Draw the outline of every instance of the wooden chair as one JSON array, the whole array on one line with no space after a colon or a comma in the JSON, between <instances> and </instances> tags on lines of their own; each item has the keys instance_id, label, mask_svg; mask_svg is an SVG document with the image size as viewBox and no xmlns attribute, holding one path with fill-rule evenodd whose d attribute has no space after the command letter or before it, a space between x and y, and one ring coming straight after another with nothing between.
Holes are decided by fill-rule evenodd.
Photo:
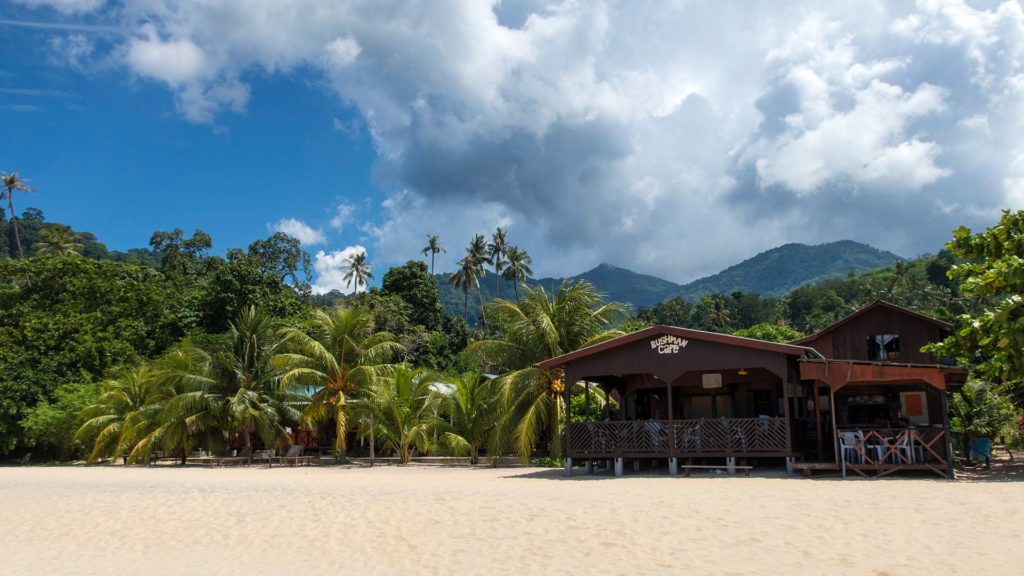
<instances>
[{"instance_id":1,"label":"wooden chair","mask_svg":"<svg viewBox=\"0 0 1024 576\"><path fill-rule=\"evenodd\" d=\"M251 461L253 453L251 445L242 448L238 453L238 455L220 458L219 465L230 464L244 464L248 465Z\"/></svg>"},{"instance_id":2,"label":"wooden chair","mask_svg":"<svg viewBox=\"0 0 1024 576\"><path fill-rule=\"evenodd\" d=\"M307 465L309 465L313 458L312 456L303 456L303 446L299 445L292 445L284 456L278 457L279 463L283 464L296 465L303 462Z\"/></svg>"},{"instance_id":3,"label":"wooden chair","mask_svg":"<svg viewBox=\"0 0 1024 576\"><path fill-rule=\"evenodd\" d=\"M254 451L250 460L250 463L259 462L267 462L268 467L272 467L272 463L274 458L274 449L267 449L265 450L256 450Z\"/></svg>"}]
</instances>

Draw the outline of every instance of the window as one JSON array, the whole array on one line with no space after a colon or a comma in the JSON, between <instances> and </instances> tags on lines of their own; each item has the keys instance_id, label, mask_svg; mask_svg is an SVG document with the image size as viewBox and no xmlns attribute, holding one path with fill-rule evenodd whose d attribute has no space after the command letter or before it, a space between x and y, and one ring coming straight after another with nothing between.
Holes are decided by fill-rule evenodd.
<instances>
[{"instance_id":1,"label":"window","mask_svg":"<svg viewBox=\"0 0 1024 576\"><path fill-rule=\"evenodd\" d=\"M900 347L899 336L894 334L885 334L881 335L872 335L868 337L868 356L869 360L894 360L900 358Z\"/></svg>"}]
</instances>

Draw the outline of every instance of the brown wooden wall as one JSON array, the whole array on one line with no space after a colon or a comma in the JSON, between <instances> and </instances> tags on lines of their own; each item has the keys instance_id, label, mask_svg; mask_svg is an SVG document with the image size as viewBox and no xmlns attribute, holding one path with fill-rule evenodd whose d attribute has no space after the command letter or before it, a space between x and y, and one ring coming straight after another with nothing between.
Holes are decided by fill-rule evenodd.
<instances>
[{"instance_id":1,"label":"brown wooden wall","mask_svg":"<svg viewBox=\"0 0 1024 576\"><path fill-rule=\"evenodd\" d=\"M782 353L700 340L690 338L686 347L674 354L660 354L650 346L649 339L634 342L593 355L569 361L565 366L567 380L571 382L578 379L635 374L651 374L659 376L663 382L673 382L683 374L692 371L735 371L741 368L749 369L764 368L780 379L794 381L799 379L795 356Z\"/></svg>"},{"instance_id":2,"label":"brown wooden wall","mask_svg":"<svg viewBox=\"0 0 1024 576\"><path fill-rule=\"evenodd\" d=\"M942 340L947 334L940 326L916 316L886 307L877 307L853 318L816 338L800 344L813 348L828 359L869 360L868 336L872 335L885 334L897 334L900 338L900 358L887 361L898 363L927 364L938 364L939 360L932 355L921 352L920 348L926 344Z\"/></svg>"}]
</instances>

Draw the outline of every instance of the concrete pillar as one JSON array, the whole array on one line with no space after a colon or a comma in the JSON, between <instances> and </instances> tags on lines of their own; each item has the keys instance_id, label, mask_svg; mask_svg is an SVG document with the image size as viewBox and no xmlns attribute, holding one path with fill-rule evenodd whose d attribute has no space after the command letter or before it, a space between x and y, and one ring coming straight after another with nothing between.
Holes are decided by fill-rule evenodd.
<instances>
[{"instance_id":1,"label":"concrete pillar","mask_svg":"<svg viewBox=\"0 0 1024 576\"><path fill-rule=\"evenodd\" d=\"M623 477L623 469L624 467L622 458L615 458L614 463L614 475L617 477Z\"/></svg>"},{"instance_id":2,"label":"concrete pillar","mask_svg":"<svg viewBox=\"0 0 1024 576\"><path fill-rule=\"evenodd\" d=\"M671 457L669 460L669 474L672 476L677 476L679 472L678 469L678 459L675 457Z\"/></svg>"},{"instance_id":3,"label":"concrete pillar","mask_svg":"<svg viewBox=\"0 0 1024 576\"><path fill-rule=\"evenodd\" d=\"M786 471L788 475L792 475L794 472L794 466L795 458L791 456L786 457Z\"/></svg>"},{"instance_id":4,"label":"concrete pillar","mask_svg":"<svg viewBox=\"0 0 1024 576\"><path fill-rule=\"evenodd\" d=\"M587 459L585 465L586 473L591 476L594 472L594 463L592 459Z\"/></svg>"},{"instance_id":5,"label":"concrete pillar","mask_svg":"<svg viewBox=\"0 0 1024 576\"><path fill-rule=\"evenodd\" d=\"M572 458L567 457L566 459L565 457L565 476L567 477L571 477L572 475Z\"/></svg>"},{"instance_id":6,"label":"concrete pillar","mask_svg":"<svg viewBox=\"0 0 1024 576\"><path fill-rule=\"evenodd\" d=\"M727 457L726 459L727 473L731 475L736 473L736 457Z\"/></svg>"}]
</instances>

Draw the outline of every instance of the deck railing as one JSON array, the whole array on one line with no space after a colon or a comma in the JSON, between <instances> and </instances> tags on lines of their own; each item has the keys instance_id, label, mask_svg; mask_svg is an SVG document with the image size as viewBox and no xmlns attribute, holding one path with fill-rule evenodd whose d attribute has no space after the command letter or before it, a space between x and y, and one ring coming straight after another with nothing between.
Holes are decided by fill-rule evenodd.
<instances>
[{"instance_id":1,"label":"deck railing","mask_svg":"<svg viewBox=\"0 0 1024 576\"><path fill-rule=\"evenodd\" d=\"M847 469L854 470L863 476L867 471L883 475L901 470L924 469L933 471L943 476L947 474L946 430L938 428L904 428L898 429L840 430L837 438L840 450L840 458L844 477Z\"/></svg>"},{"instance_id":2,"label":"deck railing","mask_svg":"<svg viewBox=\"0 0 1024 576\"><path fill-rule=\"evenodd\" d=\"M718 418L714 419L661 420L571 423L566 430L569 457L615 457L660 456L693 457L701 456L786 455L787 449L785 418Z\"/></svg>"}]
</instances>

